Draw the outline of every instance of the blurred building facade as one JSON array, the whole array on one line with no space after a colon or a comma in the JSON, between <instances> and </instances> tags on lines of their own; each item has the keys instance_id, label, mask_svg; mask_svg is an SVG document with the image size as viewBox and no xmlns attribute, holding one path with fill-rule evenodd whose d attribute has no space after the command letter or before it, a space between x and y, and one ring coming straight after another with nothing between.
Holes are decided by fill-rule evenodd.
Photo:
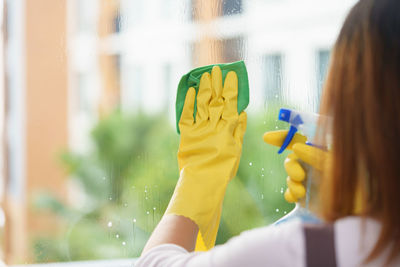
<instances>
[{"instance_id":1,"label":"blurred building facade","mask_svg":"<svg viewBox=\"0 0 400 267\"><path fill-rule=\"evenodd\" d=\"M6 26L4 44L6 53L4 99L0 98L5 109L0 125L5 136L3 144L5 155L1 162L5 167L0 177L5 185L3 205L7 216L6 222L5 257L8 263L28 261L31 257L30 241L36 232L57 232L57 219L47 214L37 214L31 207L32 198L39 191L49 190L63 200L68 201L66 177L57 161L57 156L61 149L68 146L77 151L84 151L90 148L89 133L94 123L117 107L128 113L167 114L173 123L176 88L181 76L192 68L202 65L234 61L244 59L248 68L251 90L250 113L268 109L268 103L275 98L285 98L289 104L305 103L304 109L317 110L318 99L328 63L329 53L344 17L354 0L323 1L303 0L268 1L262 0L159 0L153 1L131 0L7 0L6 5Z\"/></svg>"},{"instance_id":2,"label":"blurred building facade","mask_svg":"<svg viewBox=\"0 0 400 267\"><path fill-rule=\"evenodd\" d=\"M89 0L76 2L75 13L82 17L75 20L82 22L70 36L72 46L70 51L72 60L70 71L77 80L75 90L80 111L72 120L80 127L71 127L70 135L83 150L89 144L85 139L88 135L83 126L98 118L98 109L105 110L117 106L126 112L165 113L174 121L174 110L175 90L181 76L192 68L203 65L228 62L244 59L248 68L251 90L249 112L256 112L266 108L270 101L277 98L285 98L288 104L297 105L304 103L302 107L311 111L317 110L323 82L328 65L330 51L349 7L356 1L352 0L325 1L303 0L268 1L260 0L249 1L241 0L168 0L150 1L130 0L108 1Z\"/></svg>"},{"instance_id":3,"label":"blurred building facade","mask_svg":"<svg viewBox=\"0 0 400 267\"><path fill-rule=\"evenodd\" d=\"M45 213L36 213L32 204L36 194L47 190L61 199L65 199L65 176L57 161L57 156L63 147L67 147L68 133L68 102L66 42L66 1L41 0L37 1L12 0L5 2L6 14L5 48L6 54L5 75L7 83L5 89L5 125L6 169L5 173L6 185L5 206L6 214L5 258L8 263L25 262L31 259L32 250L30 243L34 232L41 232L56 233L58 229L58 221L56 217Z\"/></svg>"}]
</instances>

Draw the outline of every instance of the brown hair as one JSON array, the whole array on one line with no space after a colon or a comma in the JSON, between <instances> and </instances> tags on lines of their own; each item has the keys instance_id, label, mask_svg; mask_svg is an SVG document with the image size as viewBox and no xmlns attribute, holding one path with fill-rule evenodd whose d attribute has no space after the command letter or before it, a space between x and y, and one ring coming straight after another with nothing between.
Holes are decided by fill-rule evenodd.
<instances>
[{"instance_id":1,"label":"brown hair","mask_svg":"<svg viewBox=\"0 0 400 267\"><path fill-rule=\"evenodd\" d=\"M362 216L374 217L381 222L382 228L378 241L366 261L373 260L391 244L388 263L400 254L400 60L400 0L361 0L352 9L345 21L335 45L321 105L321 113L332 115L332 156L331 167L325 172L321 187L321 214L329 222L354 214L356 197L361 188Z\"/></svg>"}]
</instances>

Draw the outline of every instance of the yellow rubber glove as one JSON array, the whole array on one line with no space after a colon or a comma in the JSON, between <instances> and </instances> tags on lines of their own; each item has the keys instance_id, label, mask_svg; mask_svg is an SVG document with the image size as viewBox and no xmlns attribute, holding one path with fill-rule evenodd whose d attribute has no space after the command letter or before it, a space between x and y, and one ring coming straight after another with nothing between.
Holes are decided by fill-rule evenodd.
<instances>
[{"instance_id":1,"label":"yellow rubber glove","mask_svg":"<svg viewBox=\"0 0 400 267\"><path fill-rule=\"evenodd\" d=\"M246 128L247 117L245 111L238 115L237 108L238 82L236 73L232 71L227 74L223 85L221 69L216 65L210 74L205 72L201 77L197 99L197 111L195 119L193 117L196 93L194 88L189 88L186 97L179 125L181 136L178 154L178 160L180 171L180 177L171 200L165 214L174 214L184 216L195 222L199 228L199 234L197 239L196 250L207 250L214 246L219 225L223 200L228 182L236 175L241 154L243 138Z\"/></svg>"},{"instance_id":2,"label":"yellow rubber glove","mask_svg":"<svg viewBox=\"0 0 400 267\"><path fill-rule=\"evenodd\" d=\"M332 157L331 153L310 145L305 144L307 138L300 134L296 133L288 147L288 149L292 150L294 153L289 154L284 163L285 170L288 173L287 182L288 187L284 195L285 199L290 203L298 202L305 196L306 190L304 184L307 175L304 167L310 166L318 172L325 170L330 170L332 162ZM276 131L266 132L263 137L264 141L269 144L279 147L282 145L288 131L284 130ZM354 210L354 215L362 214L364 209L364 196L363 185L358 185L355 197ZM313 181L314 184L318 184L320 181Z\"/></svg>"},{"instance_id":3,"label":"yellow rubber glove","mask_svg":"<svg viewBox=\"0 0 400 267\"><path fill-rule=\"evenodd\" d=\"M294 153L289 154L284 163L285 170L288 173L287 182L288 187L284 195L285 199L290 203L298 202L300 200L305 196L306 192L304 181L306 177L306 172L302 164L306 163L318 171L323 170L325 162L329 155L329 153L318 148L305 144L308 138L300 134L296 133L290 144L287 148L293 151ZM266 132L263 137L264 141L269 144L279 147L283 144L288 132L287 130L276 131Z\"/></svg>"}]
</instances>

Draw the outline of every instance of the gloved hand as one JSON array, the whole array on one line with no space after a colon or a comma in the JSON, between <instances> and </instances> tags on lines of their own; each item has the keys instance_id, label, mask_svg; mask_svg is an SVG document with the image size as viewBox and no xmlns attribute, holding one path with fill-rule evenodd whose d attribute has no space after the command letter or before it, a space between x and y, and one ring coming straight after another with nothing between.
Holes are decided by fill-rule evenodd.
<instances>
[{"instance_id":1,"label":"gloved hand","mask_svg":"<svg viewBox=\"0 0 400 267\"><path fill-rule=\"evenodd\" d=\"M293 151L294 153L289 154L284 163L285 170L288 173L287 182L288 187L284 195L285 199L290 203L297 202L305 196L306 190L303 182L305 181L306 175L306 171L304 167L304 163L309 165L318 171L322 171L325 167L325 163L328 158L330 153L316 147L304 144L307 140L307 138L297 132L287 148ZM266 132L263 137L264 141L269 144L279 147L283 144L288 132L287 130L276 131Z\"/></svg>"},{"instance_id":2,"label":"gloved hand","mask_svg":"<svg viewBox=\"0 0 400 267\"><path fill-rule=\"evenodd\" d=\"M172 214L184 216L195 222L200 227L196 245L196 250L207 250L214 246L219 225L223 200L228 182L236 175L241 154L243 138L246 128L247 117L245 111L238 115L237 108L238 82L236 73L232 71L227 74L223 85L221 69L216 65L211 72L202 75L197 96L197 109L195 119L193 115L194 111L196 93L194 88L189 88L186 97L179 125L181 136L178 154L178 160L180 172L180 177L171 200L165 214Z\"/></svg>"}]
</instances>

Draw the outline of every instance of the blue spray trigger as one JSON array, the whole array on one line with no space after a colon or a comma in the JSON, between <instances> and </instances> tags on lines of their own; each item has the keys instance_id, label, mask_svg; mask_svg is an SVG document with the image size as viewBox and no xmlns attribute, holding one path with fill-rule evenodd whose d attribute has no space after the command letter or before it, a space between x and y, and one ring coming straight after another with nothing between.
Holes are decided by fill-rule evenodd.
<instances>
[{"instance_id":1,"label":"blue spray trigger","mask_svg":"<svg viewBox=\"0 0 400 267\"><path fill-rule=\"evenodd\" d=\"M298 129L294 126L292 124L285 139L279 151L278 150L278 154L280 154L285 150L292 140L294 136Z\"/></svg>"}]
</instances>

